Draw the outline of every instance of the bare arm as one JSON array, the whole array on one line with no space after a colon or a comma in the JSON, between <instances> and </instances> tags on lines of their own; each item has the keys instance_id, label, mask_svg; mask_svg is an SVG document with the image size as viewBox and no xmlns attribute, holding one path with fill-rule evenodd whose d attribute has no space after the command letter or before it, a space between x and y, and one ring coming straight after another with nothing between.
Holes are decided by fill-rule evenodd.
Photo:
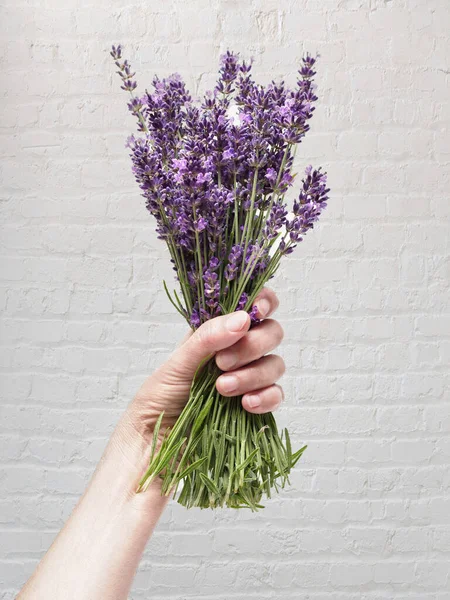
<instances>
[{"instance_id":1,"label":"bare arm","mask_svg":"<svg viewBox=\"0 0 450 600\"><path fill-rule=\"evenodd\" d=\"M18 596L18 600L63 600L126 599L135 573L146 544L168 501L166 497L161 497L158 480L143 494L135 494L138 481L147 464L148 445L127 422L127 413L114 433L90 483L71 516L43 559L32 577Z\"/></svg>"}]
</instances>

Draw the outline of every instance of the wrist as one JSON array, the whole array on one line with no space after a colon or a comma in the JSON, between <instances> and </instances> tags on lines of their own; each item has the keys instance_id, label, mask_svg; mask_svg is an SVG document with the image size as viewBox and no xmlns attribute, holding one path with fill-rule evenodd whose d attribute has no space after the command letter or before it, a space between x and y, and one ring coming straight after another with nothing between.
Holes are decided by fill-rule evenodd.
<instances>
[{"instance_id":1,"label":"wrist","mask_svg":"<svg viewBox=\"0 0 450 600\"><path fill-rule=\"evenodd\" d=\"M133 410L131 406L125 411L111 436L85 494L98 499L104 497L111 499L117 507L122 507L126 510L129 505L134 509L138 507L145 507L150 505L163 508L166 504L169 498L161 495L161 480L157 477L147 491L143 493L136 493L139 483L149 464L152 439L152 432L147 428L139 427Z\"/></svg>"},{"instance_id":2,"label":"wrist","mask_svg":"<svg viewBox=\"0 0 450 600\"><path fill-rule=\"evenodd\" d=\"M128 489L131 496L134 497L140 480L145 472L149 462L151 446L153 437L152 431L141 422L136 416L131 405L123 414L110 439L102 459L105 469L110 465L116 472L123 487Z\"/></svg>"}]
</instances>

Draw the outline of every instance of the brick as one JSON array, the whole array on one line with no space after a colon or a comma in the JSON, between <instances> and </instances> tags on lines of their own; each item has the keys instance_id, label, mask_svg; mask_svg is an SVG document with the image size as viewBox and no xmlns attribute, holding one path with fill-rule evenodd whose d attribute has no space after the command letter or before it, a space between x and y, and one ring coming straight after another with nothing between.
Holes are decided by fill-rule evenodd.
<instances>
[{"instance_id":1,"label":"brick","mask_svg":"<svg viewBox=\"0 0 450 600\"><path fill-rule=\"evenodd\" d=\"M450 527L444 527L440 527L435 529L432 533L432 545L433 549L442 552L448 552L450 549Z\"/></svg>"},{"instance_id":2,"label":"brick","mask_svg":"<svg viewBox=\"0 0 450 600\"><path fill-rule=\"evenodd\" d=\"M417 431L423 429L422 418L422 411L419 407L409 406L398 406L394 407L380 407L377 411L377 420L378 426L382 431L399 432L406 432Z\"/></svg>"},{"instance_id":3,"label":"brick","mask_svg":"<svg viewBox=\"0 0 450 600\"><path fill-rule=\"evenodd\" d=\"M381 562L375 566L374 575L374 581L377 583L393 584L397 583L401 584L410 583L414 580L415 573L414 572L415 563L395 563Z\"/></svg>"},{"instance_id":4,"label":"brick","mask_svg":"<svg viewBox=\"0 0 450 600\"><path fill-rule=\"evenodd\" d=\"M366 528L360 528L350 527L346 532L346 537L349 543L351 551L355 554L361 556L374 554L377 556L383 555L388 544L389 536L389 531L385 529L364 527Z\"/></svg>"},{"instance_id":5,"label":"brick","mask_svg":"<svg viewBox=\"0 0 450 600\"><path fill-rule=\"evenodd\" d=\"M426 552L429 550L430 540L430 532L428 528L416 528L408 527L406 528L400 528L395 531L393 535L390 543L394 551L403 553Z\"/></svg>"},{"instance_id":6,"label":"brick","mask_svg":"<svg viewBox=\"0 0 450 600\"><path fill-rule=\"evenodd\" d=\"M235 529L217 529L214 534L214 541L213 545L214 551L221 553L245 554L252 554L261 549L261 537L256 530L247 530L244 539L240 540Z\"/></svg>"},{"instance_id":7,"label":"brick","mask_svg":"<svg viewBox=\"0 0 450 600\"><path fill-rule=\"evenodd\" d=\"M416 567L416 574L418 586L424 589L433 589L440 591L443 589L448 589L448 580L449 578L448 569L445 561L440 560L436 561L424 561L419 561Z\"/></svg>"},{"instance_id":8,"label":"brick","mask_svg":"<svg viewBox=\"0 0 450 600\"><path fill-rule=\"evenodd\" d=\"M390 461L390 444L385 440L376 440L366 439L358 440L349 440L346 444L346 448L347 462L351 464L354 462L360 464L385 463Z\"/></svg>"},{"instance_id":9,"label":"brick","mask_svg":"<svg viewBox=\"0 0 450 600\"><path fill-rule=\"evenodd\" d=\"M448 336L450 335L450 315L439 315L435 316L427 316L419 317L416 321L416 327L418 334L428 337L433 336L443 335Z\"/></svg>"},{"instance_id":10,"label":"brick","mask_svg":"<svg viewBox=\"0 0 450 600\"><path fill-rule=\"evenodd\" d=\"M377 143L377 135L370 133L355 131L345 132L340 135L338 139L337 148L338 156L351 157L359 156L357 157L371 156L376 151Z\"/></svg>"},{"instance_id":11,"label":"brick","mask_svg":"<svg viewBox=\"0 0 450 600\"><path fill-rule=\"evenodd\" d=\"M371 565L351 564L339 564L337 565L333 565L330 577L331 583L339 587L345 586L346 587L359 586L373 582L373 568Z\"/></svg>"},{"instance_id":12,"label":"brick","mask_svg":"<svg viewBox=\"0 0 450 600\"><path fill-rule=\"evenodd\" d=\"M421 440L413 441L405 440L394 442L391 446L392 457L395 462L414 464L428 462L432 456L434 451L434 443Z\"/></svg>"}]
</instances>

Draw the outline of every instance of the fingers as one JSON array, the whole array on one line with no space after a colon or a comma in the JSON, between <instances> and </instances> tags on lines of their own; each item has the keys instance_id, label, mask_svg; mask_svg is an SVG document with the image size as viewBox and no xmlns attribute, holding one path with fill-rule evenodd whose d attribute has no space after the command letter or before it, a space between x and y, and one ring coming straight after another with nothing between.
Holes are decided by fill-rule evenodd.
<instances>
[{"instance_id":1,"label":"fingers","mask_svg":"<svg viewBox=\"0 0 450 600\"><path fill-rule=\"evenodd\" d=\"M217 353L216 358L216 363L221 370L226 371L240 367L256 360L275 349L282 341L284 334L282 327L276 320L268 319L261 322L258 326L251 330L234 345Z\"/></svg>"},{"instance_id":2,"label":"fingers","mask_svg":"<svg viewBox=\"0 0 450 600\"><path fill-rule=\"evenodd\" d=\"M185 339L168 361L171 368L175 367L186 376L193 376L198 366L203 359L235 344L246 334L250 326L250 316L244 311L237 311L230 314L217 317L206 322L196 331ZM280 303L272 290L264 288L255 300L254 304L258 306L258 318L265 318L274 312ZM276 345L268 344L266 352L272 350ZM248 362L241 359L241 364ZM254 343L263 343L258 341ZM257 351L254 356L258 355Z\"/></svg>"},{"instance_id":3,"label":"fingers","mask_svg":"<svg viewBox=\"0 0 450 600\"><path fill-rule=\"evenodd\" d=\"M279 301L274 291L268 288L263 288L255 300L253 304L257 306L258 310L257 318L261 319L266 318L272 314L279 306Z\"/></svg>"},{"instance_id":4,"label":"fingers","mask_svg":"<svg viewBox=\"0 0 450 600\"><path fill-rule=\"evenodd\" d=\"M285 367L283 359L279 356L275 355L269 355L263 357L247 366L237 370L223 374L217 379L216 384L217 390L224 396L230 397L240 395L248 394L253 391L270 386L276 382L285 372Z\"/></svg>"},{"instance_id":5,"label":"fingers","mask_svg":"<svg viewBox=\"0 0 450 600\"><path fill-rule=\"evenodd\" d=\"M184 342L182 346L178 347L169 360L170 367L188 376L194 374L201 361L212 354L236 343L243 337L250 327L250 316L244 311L237 311L230 314L217 317L206 322L202 325Z\"/></svg>"},{"instance_id":6,"label":"fingers","mask_svg":"<svg viewBox=\"0 0 450 600\"><path fill-rule=\"evenodd\" d=\"M258 308L257 318L261 319L266 318L272 314L279 306L279 301L274 291L268 288L263 288L256 298L253 304L257 306ZM180 345L184 345L188 341L192 335L192 331L189 331L180 343Z\"/></svg>"},{"instance_id":7,"label":"fingers","mask_svg":"<svg viewBox=\"0 0 450 600\"><path fill-rule=\"evenodd\" d=\"M216 363L220 369L227 372L218 378L215 386L222 395L230 397L242 394L242 405L245 410L257 414L275 411L283 399L283 392L281 387L274 383L284 374L285 368L284 362L279 356L273 355L264 356L275 349L282 341L284 334L282 327L276 320L266 318L278 308L279 302L277 296L272 290L264 288L255 300L254 304L258 307L258 318L264 319L258 326L250 330L233 345L216 352Z\"/></svg>"},{"instance_id":8,"label":"fingers","mask_svg":"<svg viewBox=\"0 0 450 600\"><path fill-rule=\"evenodd\" d=\"M282 389L279 385L275 384L268 387L254 391L244 395L242 399L242 405L244 409L255 414L261 414L275 411L280 405L284 398L284 394Z\"/></svg>"}]
</instances>

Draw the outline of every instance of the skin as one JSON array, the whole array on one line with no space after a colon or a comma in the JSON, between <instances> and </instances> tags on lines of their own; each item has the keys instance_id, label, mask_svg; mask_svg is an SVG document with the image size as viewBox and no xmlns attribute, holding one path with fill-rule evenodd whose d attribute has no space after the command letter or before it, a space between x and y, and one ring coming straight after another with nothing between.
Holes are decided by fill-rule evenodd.
<instances>
[{"instance_id":1,"label":"skin","mask_svg":"<svg viewBox=\"0 0 450 600\"><path fill-rule=\"evenodd\" d=\"M273 412L283 400L283 391L275 382L284 374L284 362L280 357L269 353L276 348L283 338L283 330L276 320L268 318L278 307L278 299L272 290L264 289L256 301L262 322L249 331L250 321L248 314L242 311L210 320L186 338L167 361L146 380L124 413L111 437L103 455L89 484L69 519L38 566L35 572L19 594L18 600L46 600L63 598L67 600L126 600L143 551L169 499L161 496L159 480L154 481L145 493L135 494L136 487L148 464L154 426L161 411L165 411L162 429L174 423L188 399L191 382L198 364L206 357L214 354L217 365L225 372L217 379L217 389L225 396L243 395L242 406L251 413Z\"/></svg>"}]
</instances>

